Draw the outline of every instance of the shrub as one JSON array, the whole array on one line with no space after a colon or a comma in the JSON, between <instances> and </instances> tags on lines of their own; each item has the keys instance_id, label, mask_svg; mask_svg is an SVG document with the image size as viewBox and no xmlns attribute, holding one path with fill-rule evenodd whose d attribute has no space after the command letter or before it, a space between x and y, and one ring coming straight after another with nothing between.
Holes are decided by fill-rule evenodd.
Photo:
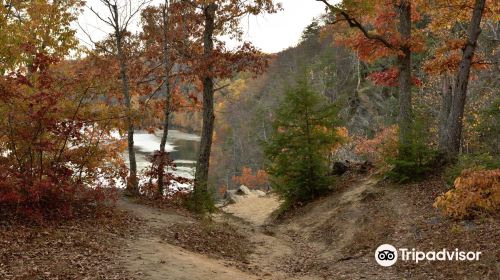
<instances>
[{"instance_id":1,"label":"shrub","mask_svg":"<svg viewBox=\"0 0 500 280\"><path fill-rule=\"evenodd\" d=\"M393 125L384 128L377 133L375 135L372 139L362 138L357 140L355 151L356 153L372 163L379 168L384 169L388 169L390 164L389 159L396 158L398 151L398 129L397 125Z\"/></svg>"},{"instance_id":2,"label":"shrub","mask_svg":"<svg viewBox=\"0 0 500 280\"><path fill-rule=\"evenodd\" d=\"M185 201L185 206L190 210L196 213L200 214L213 213L218 209L215 206L214 199L216 196L216 187L209 187L205 190L195 190L187 194Z\"/></svg>"},{"instance_id":3,"label":"shrub","mask_svg":"<svg viewBox=\"0 0 500 280\"><path fill-rule=\"evenodd\" d=\"M422 179L424 175L432 171L437 165L437 158L438 154L436 149L431 146L430 139L430 134L425 121L417 118L414 122L408 144L399 144L398 152L396 157L390 157L385 160L392 165L392 169L387 174L388 178L399 183L418 180Z\"/></svg>"},{"instance_id":4,"label":"shrub","mask_svg":"<svg viewBox=\"0 0 500 280\"><path fill-rule=\"evenodd\" d=\"M438 197L434 203L434 207L441 209L446 216L459 219L468 218L472 217L481 212L494 212L500 210L500 169L490 170L479 170L469 169L463 171L460 176L455 180L454 185L455 188Z\"/></svg>"},{"instance_id":5,"label":"shrub","mask_svg":"<svg viewBox=\"0 0 500 280\"><path fill-rule=\"evenodd\" d=\"M120 141L112 137L112 126L108 123L92 121L100 116L98 101L91 98L97 94L91 90L94 83L89 76L65 72L57 67L57 59L43 53L31 53L35 58L28 75L21 68L16 72L0 77L0 212L13 214L40 221L45 218L69 217L80 211L85 211L103 204L113 196L112 188L116 183L116 179L125 176L125 166L121 157Z\"/></svg>"},{"instance_id":6,"label":"shrub","mask_svg":"<svg viewBox=\"0 0 500 280\"><path fill-rule=\"evenodd\" d=\"M409 143L403 146L398 140L398 129L397 125L386 127L381 130L371 139L362 138L357 140L355 151L358 155L371 162L377 167L385 171L388 178L399 183L421 179L424 175L432 170L436 165L436 159L438 154L434 148L430 145L428 129L422 119L417 119L413 124Z\"/></svg>"},{"instance_id":7,"label":"shrub","mask_svg":"<svg viewBox=\"0 0 500 280\"><path fill-rule=\"evenodd\" d=\"M186 184L192 184L192 180L184 177L175 175L175 171L177 170L177 166L171 158L169 153L157 150L151 155L147 156L147 159L151 164L142 171L142 175L144 183L141 182L140 187L140 194L150 199L156 198L157 199L164 199L169 200L174 195L179 192L187 193L190 190L186 187ZM160 190L158 184L158 174L162 167L164 169L163 176L163 189Z\"/></svg>"},{"instance_id":8,"label":"shrub","mask_svg":"<svg viewBox=\"0 0 500 280\"><path fill-rule=\"evenodd\" d=\"M469 169L485 169L487 170L492 169L496 169L500 168L500 162L499 158L492 155L488 153L483 153L481 154L464 154L460 155L456 163L448 167L445 172L445 179L448 184L453 185L455 180L464 170Z\"/></svg>"}]
</instances>

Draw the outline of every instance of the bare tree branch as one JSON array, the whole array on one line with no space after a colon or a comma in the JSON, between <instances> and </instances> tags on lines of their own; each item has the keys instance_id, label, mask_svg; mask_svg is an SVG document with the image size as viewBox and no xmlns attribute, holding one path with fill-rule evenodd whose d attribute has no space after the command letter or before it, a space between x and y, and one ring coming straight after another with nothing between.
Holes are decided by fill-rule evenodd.
<instances>
[{"instance_id":1,"label":"bare tree branch","mask_svg":"<svg viewBox=\"0 0 500 280\"><path fill-rule=\"evenodd\" d=\"M357 19L352 17L345 11L331 4L326 0L315 0L318 1L323 2L328 8L331 12L340 14L348 23L350 28L356 28L362 32L365 37L369 39L378 41L385 45L388 48L393 49L397 48L394 45L389 42L388 42L386 38L377 34L373 34L368 31L365 26L362 25Z\"/></svg>"}]
</instances>

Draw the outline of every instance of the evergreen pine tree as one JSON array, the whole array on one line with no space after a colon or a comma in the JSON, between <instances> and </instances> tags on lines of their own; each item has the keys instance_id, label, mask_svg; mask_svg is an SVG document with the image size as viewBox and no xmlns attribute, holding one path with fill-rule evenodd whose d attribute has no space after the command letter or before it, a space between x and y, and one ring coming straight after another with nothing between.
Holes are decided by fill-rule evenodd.
<instances>
[{"instance_id":1,"label":"evergreen pine tree","mask_svg":"<svg viewBox=\"0 0 500 280\"><path fill-rule=\"evenodd\" d=\"M335 130L337 109L333 104L329 104L325 98L311 89L307 81L303 80L298 82L297 86L287 90L284 101L278 109L277 114L273 122L273 136L265 148L266 157L268 161L267 170L270 175L273 189L285 199L285 205L290 205L297 202L309 200L329 189L332 182L329 175L329 154L333 145L341 141Z\"/></svg>"}]
</instances>

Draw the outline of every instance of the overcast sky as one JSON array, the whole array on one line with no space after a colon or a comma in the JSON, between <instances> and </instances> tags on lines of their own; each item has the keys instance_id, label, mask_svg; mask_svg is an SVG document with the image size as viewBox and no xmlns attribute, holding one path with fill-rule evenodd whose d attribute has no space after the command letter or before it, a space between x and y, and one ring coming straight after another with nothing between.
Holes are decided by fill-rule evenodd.
<instances>
[{"instance_id":1,"label":"overcast sky","mask_svg":"<svg viewBox=\"0 0 500 280\"><path fill-rule=\"evenodd\" d=\"M279 0L283 5L284 10L276 14L249 17L242 20L242 25L246 31L244 39L251 42L264 51L270 53L278 52L291 46L296 46L305 27L310 24L313 18L318 16L325 12L325 8L323 3L313 0Z\"/></svg>"},{"instance_id":2,"label":"overcast sky","mask_svg":"<svg viewBox=\"0 0 500 280\"><path fill-rule=\"evenodd\" d=\"M282 2L284 10L276 14L268 15L262 15L243 18L241 23L245 31L244 40L252 42L255 46L268 53L273 53L278 52L291 46L295 46L299 41L301 33L314 17L317 17L325 11L324 4L315 0L279 0L276 2ZM105 31L110 31L87 9L79 20L80 25L87 30L96 41L103 38ZM96 10L105 13L106 11L103 6L99 4L99 0L87 0L87 6L92 7ZM88 37L80 30L77 36L84 44L89 42ZM229 47L235 46L233 42L228 42ZM137 18L133 26L137 27L138 20Z\"/></svg>"}]
</instances>

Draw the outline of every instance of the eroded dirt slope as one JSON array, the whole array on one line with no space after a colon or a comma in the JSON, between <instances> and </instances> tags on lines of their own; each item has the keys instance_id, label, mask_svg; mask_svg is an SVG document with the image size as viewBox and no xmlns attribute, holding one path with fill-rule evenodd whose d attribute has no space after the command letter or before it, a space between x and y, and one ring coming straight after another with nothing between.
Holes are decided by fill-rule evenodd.
<instances>
[{"instance_id":1,"label":"eroded dirt slope","mask_svg":"<svg viewBox=\"0 0 500 280\"><path fill-rule=\"evenodd\" d=\"M248 209L244 202L251 202L254 208L259 203L255 201L243 200L231 207L230 215L226 215L225 219L245 229L257 249L250 259L259 276L267 276L271 279L463 279L499 279L500 252L497 248L500 237L499 217L489 217L467 222L452 221L442 217L432 206L435 197L447 189L440 177L430 178L424 182L403 186L393 185L374 176L357 177L339 191L325 197L321 198L299 209L278 223L247 218L248 213L240 214L235 208ZM424 251L459 248L463 250L482 251L484 258L478 262L426 262L417 264L408 262L401 262L390 268L381 267L374 261L374 251L380 244L390 243L397 248L415 248ZM262 200L262 208L258 216L275 208Z\"/></svg>"}]
</instances>

